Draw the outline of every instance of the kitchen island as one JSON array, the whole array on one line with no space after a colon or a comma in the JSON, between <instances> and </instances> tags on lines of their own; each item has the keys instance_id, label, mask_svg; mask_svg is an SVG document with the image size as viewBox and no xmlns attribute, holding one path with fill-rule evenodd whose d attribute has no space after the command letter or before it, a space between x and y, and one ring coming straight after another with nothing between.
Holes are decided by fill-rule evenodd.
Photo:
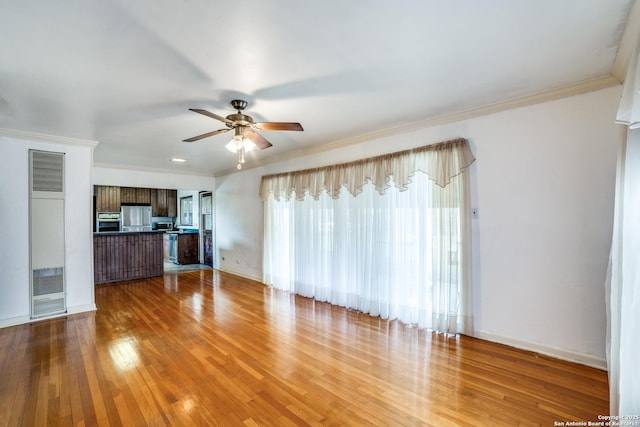
<instances>
[{"instance_id":1,"label":"kitchen island","mask_svg":"<svg viewBox=\"0 0 640 427\"><path fill-rule=\"evenodd\" d=\"M163 231L144 231L142 232L108 232L94 233L93 238L94 260L94 284L100 284L133 279L160 276L164 274L163 255Z\"/></svg>"}]
</instances>

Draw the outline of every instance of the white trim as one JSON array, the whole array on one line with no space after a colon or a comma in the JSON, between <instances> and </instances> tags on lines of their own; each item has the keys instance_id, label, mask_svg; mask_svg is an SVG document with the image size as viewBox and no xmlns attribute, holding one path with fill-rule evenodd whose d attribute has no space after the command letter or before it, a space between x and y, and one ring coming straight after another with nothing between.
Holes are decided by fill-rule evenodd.
<instances>
[{"instance_id":1,"label":"white trim","mask_svg":"<svg viewBox=\"0 0 640 427\"><path fill-rule=\"evenodd\" d=\"M267 286L262 283L262 279L257 277L253 277L230 269L224 268L219 268L214 268L214 270L218 270L218 271L237 276L247 279L251 280L256 281L264 285L265 286Z\"/></svg>"},{"instance_id":2,"label":"white trim","mask_svg":"<svg viewBox=\"0 0 640 427\"><path fill-rule=\"evenodd\" d=\"M10 318L0 320L0 328L2 328L14 326L28 323L32 321L30 317L28 315L26 316L21 316Z\"/></svg>"},{"instance_id":3,"label":"white trim","mask_svg":"<svg viewBox=\"0 0 640 427\"><path fill-rule=\"evenodd\" d=\"M83 305L68 307L67 311L67 315L77 314L87 312L94 311L98 310L95 304L86 304L84 305Z\"/></svg>"},{"instance_id":4,"label":"white trim","mask_svg":"<svg viewBox=\"0 0 640 427\"><path fill-rule=\"evenodd\" d=\"M259 167L274 163L340 148L389 136L415 131L426 128L444 125L500 112L542 103L596 91L620 85L619 79L610 74L604 76L549 90L539 92L520 97L502 101L480 107L459 112L425 119L415 122L396 127L373 132L349 138L294 151L262 160L258 160L247 163L243 166L243 170ZM215 173L216 178L239 172L234 168Z\"/></svg>"},{"instance_id":5,"label":"white trim","mask_svg":"<svg viewBox=\"0 0 640 427\"><path fill-rule=\"evenodd\" d=\"M97 141L71 138L37 133L0 128L0 136L4 136L43 142L56 143L71 145L88 146L94 148L100 143Z\"/></svg>"},{"instance_id":6,"label":"white trim","mask_svg":"<svg viewBox=\"0 0 640 427\"><path fill-rule=\"evenodd\" d=\"M607 364L605 359L560 348L538 343L521 340L482 331L476 331L474 337L485 340L498 343L525 350L553 357L559 359L584 365L607 371Z\"/></svg>"}]
</instances>

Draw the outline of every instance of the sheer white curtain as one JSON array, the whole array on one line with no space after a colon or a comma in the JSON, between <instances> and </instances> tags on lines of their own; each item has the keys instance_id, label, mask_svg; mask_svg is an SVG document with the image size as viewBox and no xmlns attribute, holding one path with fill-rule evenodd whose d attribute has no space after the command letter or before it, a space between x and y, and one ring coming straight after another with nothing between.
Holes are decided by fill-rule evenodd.
<instances>
[{"instance_id":1,"label":"sheer white curtain","mask_svg":"<svg viewBox=\"0 0 640 427\"><path fill-rule=\"evenodd\" d=\"M331 193L320 188L316 197L307 188L301 198L301 189L283 185L283 176L265 177L262 190L265 205L264 282L274 287L385 318L395 319L444 332L471 334L473 325L471 287L469 179L465 171L470 161L466 152L463 163L450 170L446 186L442 187L434 183L425 172L387 174L382 186L358 173L342 174L364 180L356 185L343 184ZM304 186L314 186L319 173L326 177L327 170L305 171ZM338 167L342 171L382 162L378 158ZM452 149L452 156L458 155L457 150L469 150L465 141ZM394 182L395 175L405 176L405 182ZM411 158L396 164L412 163ZM441 158L438 162L444 165L448 161ZM434 148L433 153L444 154ZM412 156L411 151L401 155ZM296 193L297 198L287 197Z\"/></svg>"},{"instance_id":2,"label":"sheer white curtain","mask_svg":"<svg viewBox=\"0 0 640 427\"><path fill-rule=\"evenodd\" d=\"M608 326L607 335L607 356L610 391L610 410L613 415L640 415L640 372L638 358L640 354L640 128L640 78L639 54L640 43L638 43L630 62L623 89L623 94L616 121L629 127L626 140L621 147L617 172L613 238L606 284L606 294Z\"/></svg>"}]
</instances>

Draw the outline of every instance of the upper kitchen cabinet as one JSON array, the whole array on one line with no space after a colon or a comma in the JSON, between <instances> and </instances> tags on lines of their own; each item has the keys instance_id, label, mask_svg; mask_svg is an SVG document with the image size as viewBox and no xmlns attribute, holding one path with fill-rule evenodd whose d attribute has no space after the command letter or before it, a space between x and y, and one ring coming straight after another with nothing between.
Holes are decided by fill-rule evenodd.
<instances>
[{"instance_id":1,"label":"upper kitchen cabinet","mask_svg":"<svg viewBox=\"0 0 640 427\"><path fill-rule=\"evenodd\" d=\"M151 198L152 216L155 217L162 216L166 216L166 191L161 189L151 189L150 194Z\"/></svg>"},{"instance_id":2,"label":"upper kitchen cabinet","mask_svg":"<svg viewBox=\"0 0 640 427\"><path fill-rule=\"evenodd\" d=\"M132 203L136 204L145 205L151 204L151 190L148 188L126 187L120 187L120 203Z\"/></svg>"},{"instance_id":3,"label":"upper kitchen cabinet","mask_svg":"<svg viewBox=\"0 0 640 427\"><path fill-rule=\"evenodd\" d=\"M167 217L177 217L177 190L166 190L167 192Z\"/></svg>"},{"instance_id":4,"label":"upper kitchen cabinet","mask_svg":"<svg viewBox=\"0 0 640 427\"><path fill-rule=\"evenodd\" d=\"M177 190L161 189L150 189L150 197L152 209L152 216L161 217L177 217Z\"/></svg>"},{"instance_id":5,"label":"upper kitchen cabinet","mask_svg":"<svg viewBox=\"0 0 640 427\"><path fill-rule=\"evenodd\" d=\"M96 204L96 212L119 212L121 203L120 196L120 187L114 186L95 186Z\"/></svg>"},{"instance_id":6,"label":"upper kitchen cabinet","mask_svg":"<svg viewBox=\"0 0 640 427\"><path fill-rule=\"evenodd\" d=\"M152 205L152 216L157 217L177 217L177 190L130 187L107 186L95 185L96 205L96 212L120 212L121 204L127 204Z\"/></svg>"}]
</instances>

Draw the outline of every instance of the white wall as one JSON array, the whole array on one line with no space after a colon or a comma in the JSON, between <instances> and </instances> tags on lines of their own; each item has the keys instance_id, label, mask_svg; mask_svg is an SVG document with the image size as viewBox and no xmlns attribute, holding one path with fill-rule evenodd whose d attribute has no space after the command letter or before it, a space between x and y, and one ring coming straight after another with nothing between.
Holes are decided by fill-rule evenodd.
<instances>
[{"instance_id":1,"label":"white wall","mask_svg":"<svg viewBox=\"0 0 640 427\"><path fill-rule=\"evenodd\" d=\"M371 141L315 155L247 170L216 179L216 198L217 264L220 269L262 280L262 241L263 221L262 204L257 195L261 175L343 162L461 137L469 139L478 160L471 168L474 179L474 204L479 210L479 217L474 220L475 324L477 336L600 367L605 367L605 320L604 281L611 236L616 155L624 130L613 123L620 94L620 87L608 89Z\"/></svg>"},{"instance_id":2,"label":"white wall","mask_svg":"<svg viewBox=\"0 0 640 427\"><path fill-rule=\"evenodd\" d=\"M176 189L195 190L205 190L210 191L214 188L215 182L215 178L211 176L191 175L187 174L149 171L143 171L131 169L107 167L96 165L93 168L93 185L100 185L125 186L131 187Z\"/></svg>"},{"instance_id":3,"label":"white wall","mask_svg":"<svg viewBox=\"0 0 640 427\"><path fill-rule=\"evenodd\" d=\"M0 135L0 150L2 157L0 171L0 210L1 216L0 238L3 248L0 258L0 327L27 322L30 314L29 296L29 225L28 150L33 149L66 153L65 160L66 189L65 200L65 250L67 305L69 313L95 310L92 265L91 181L92 150L96 143L78 141L74 143L65 143L63 139L51 138L52 143L33 136L28 139Z\"/></svg>"},{"instance_id":4,"label":"white wall","mask_svg":"<svg viewBox=\"0 0 640 427\"><path fill-rule=\"evenodd\" d=\"M616 155L625 129L613 123L621 89L613 88L597 92L489 116L472 121L468 131L478 149L478 218L480 281L476 328L479 336L564 357L604 368L606 319L604 285L612 232Z\"/></svg>"},{"instance_id":5,"label":"white wall","mask_svg":"<svg viewBox=\"0 0 640 427\"><path fill-rule=\"evenodd\" d=\"M258 196L260 177L263 173L262 168L247 170L239 173L217 178L214 202L214 225L215 241L214 266L224 271L262 281L262 252L263 230L263 216L262 203Z\"/></svg>"}]
</instances>

